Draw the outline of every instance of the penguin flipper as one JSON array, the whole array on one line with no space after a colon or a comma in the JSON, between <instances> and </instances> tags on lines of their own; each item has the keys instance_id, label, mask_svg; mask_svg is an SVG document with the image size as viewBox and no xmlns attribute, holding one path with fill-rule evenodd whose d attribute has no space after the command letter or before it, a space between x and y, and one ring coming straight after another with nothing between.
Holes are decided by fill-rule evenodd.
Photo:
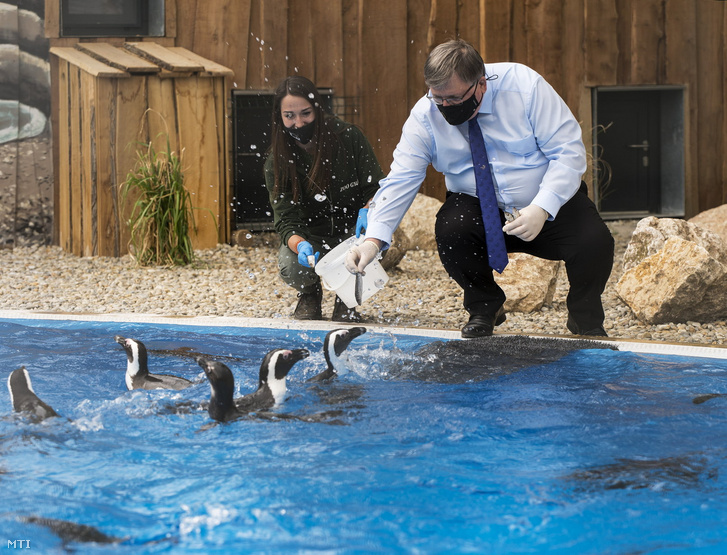
<instances>
[{"instance_id":1,"label":"penguin flipper","mask_svg":"<svg viewBox=\"0 0 727 555\"><path fill-rule=\"evenodd\" d=\"M332 380L336 378L337 374L333 368L327 368L327 369L312 377L305 381L310 382L327 382Z\"/></svg>"}]
</instances>

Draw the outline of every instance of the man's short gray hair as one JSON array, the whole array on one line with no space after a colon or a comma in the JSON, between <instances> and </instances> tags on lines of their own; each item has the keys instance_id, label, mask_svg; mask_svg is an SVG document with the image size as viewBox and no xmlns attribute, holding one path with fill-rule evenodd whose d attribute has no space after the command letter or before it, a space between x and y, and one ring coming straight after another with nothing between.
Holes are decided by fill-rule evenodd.
<instances>
[{"instance_id":1,"label":"man's short gray hair","mask_svg":"<svg viewBox=\"0 0 727 555\"><path fill-rule=\"evenodd\" d=\"M424 66L424 76L427 87L436 89L445 86L455 73L464 83L472 84L480 77L484 75L484 63L480 55L472 45L461 39L454 39L437 46L432 50Z\"/></svg>"}]
</instances>

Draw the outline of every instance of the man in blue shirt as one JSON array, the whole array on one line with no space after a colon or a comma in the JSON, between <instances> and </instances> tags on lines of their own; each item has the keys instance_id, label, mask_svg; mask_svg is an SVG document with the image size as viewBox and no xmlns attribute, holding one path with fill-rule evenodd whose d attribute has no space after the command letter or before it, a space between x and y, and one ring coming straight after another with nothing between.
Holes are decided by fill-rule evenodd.
<instances>
[{"instance_id":1,"label":"man in blue shirt","mask_svg":"<svg viewBox=\"0 0 727 555\"><path fill-rule=\"evenodd\" d=\"M490 336L495 326L503 322L505 294L495 282L490 264L468 130L470 119L478 123L484 142L491 175L500 218L497 233L501 227L507 252L523 252L551 260L564 260L570 285L567 303L569 313L567 327L573 334L605 336L601 297L612 268L614 241L580 178L586 170L586 154L579 125L561 97L539 74L524 65L513 63L484 64L478 52L464 40L453 40L436 47L429 56L424 71L429 93L417 102L404 125L390 170L370 206L364 243L350 250L345 264L352 273L364 272L367 265L391 244L392 235L417 194L429 164L444 174L448 194L436 218L435 231L440 258L448 274L464 289L464 307L471 316L462 330L462 337Z\"/></svg>"}]
</instances>

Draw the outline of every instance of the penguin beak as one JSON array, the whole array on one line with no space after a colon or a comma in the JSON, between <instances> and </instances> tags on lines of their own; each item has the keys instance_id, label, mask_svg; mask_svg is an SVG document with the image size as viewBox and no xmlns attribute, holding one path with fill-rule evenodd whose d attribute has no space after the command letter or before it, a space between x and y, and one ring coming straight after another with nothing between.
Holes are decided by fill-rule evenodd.
<instances>
[{"instance_id":1,"label":"penguin beak","mask_svg":"<svg viewBox=\"0 0 727 555\"><path fill-rule=\"evenodd\" d=\"M291 351L291 356L293 360L297 362L306 358L310 355L310 352L306 349L296 349Z\"/></svg>"},{"instance_id":2,"label":"penguin beak","mask_svg":"<svg viewBox=\"0 0 727 555\"><path fill-rule=\"evenodd\" d=\"M278 356L273 369L268 366L268 371L272 370L272 375L266 375L265 379L269 380L273 378L279 380L284 379L295 364L295 363L308 357L311 353L306 349L296 349L292 350L277 350L271 351L266 357L266 361L273 353L277 353ZM264 361L261 367L261 372L266 365Z\"/></svg>"},{"instance_id":3,"label":"penguin beak","mask_svg":"<svg viewBox=\"0 0 727 555\"><path fill-rule=\"evenodd\" d=\"M353 327L348 330L349 333L351 337L351 339L353 339L362 335L366 333L367 329L364 327Z\"/></svg>"}]
</instances>

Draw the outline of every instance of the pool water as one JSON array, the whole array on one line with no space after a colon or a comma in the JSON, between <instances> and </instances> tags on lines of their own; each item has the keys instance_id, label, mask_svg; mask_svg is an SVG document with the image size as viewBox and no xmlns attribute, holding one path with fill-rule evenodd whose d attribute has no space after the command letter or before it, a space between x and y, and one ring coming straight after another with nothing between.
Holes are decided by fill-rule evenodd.
<instances>
[{"instance_id":1,"label":"pool water","mask_svg":"<svg viewBox=\"0 0 727 555\"><path fill-rule=\"evenodd\" d=\"M0 546L25 546L42 553L176 553L387 552L418 553L727 553L727 378L727 361L596 349L571 350L559 358L489 372L485 379L422 378L422 369L449 361L425 351L433 339L370 331L349 345L350 373L327 385L305 383L326 366L321 349L325 332L131 323L0 320L0 356L4 381L14 368L26 366L37 395L64 417L33 424L12 412L7 387L0 389ZM274 410L281 418L247 418L215 426L197 403L209 399L209 387L191 352L202 352L231 366L240 395L254 391L262 355L274 347L309 348L312 356L296 364L288 378L288 399ZM150 371L181 375L199 383L184 391L125 391L125 353L112 337L117 334L142 340L150 351Z\"/></svg>"}]
</instances>

